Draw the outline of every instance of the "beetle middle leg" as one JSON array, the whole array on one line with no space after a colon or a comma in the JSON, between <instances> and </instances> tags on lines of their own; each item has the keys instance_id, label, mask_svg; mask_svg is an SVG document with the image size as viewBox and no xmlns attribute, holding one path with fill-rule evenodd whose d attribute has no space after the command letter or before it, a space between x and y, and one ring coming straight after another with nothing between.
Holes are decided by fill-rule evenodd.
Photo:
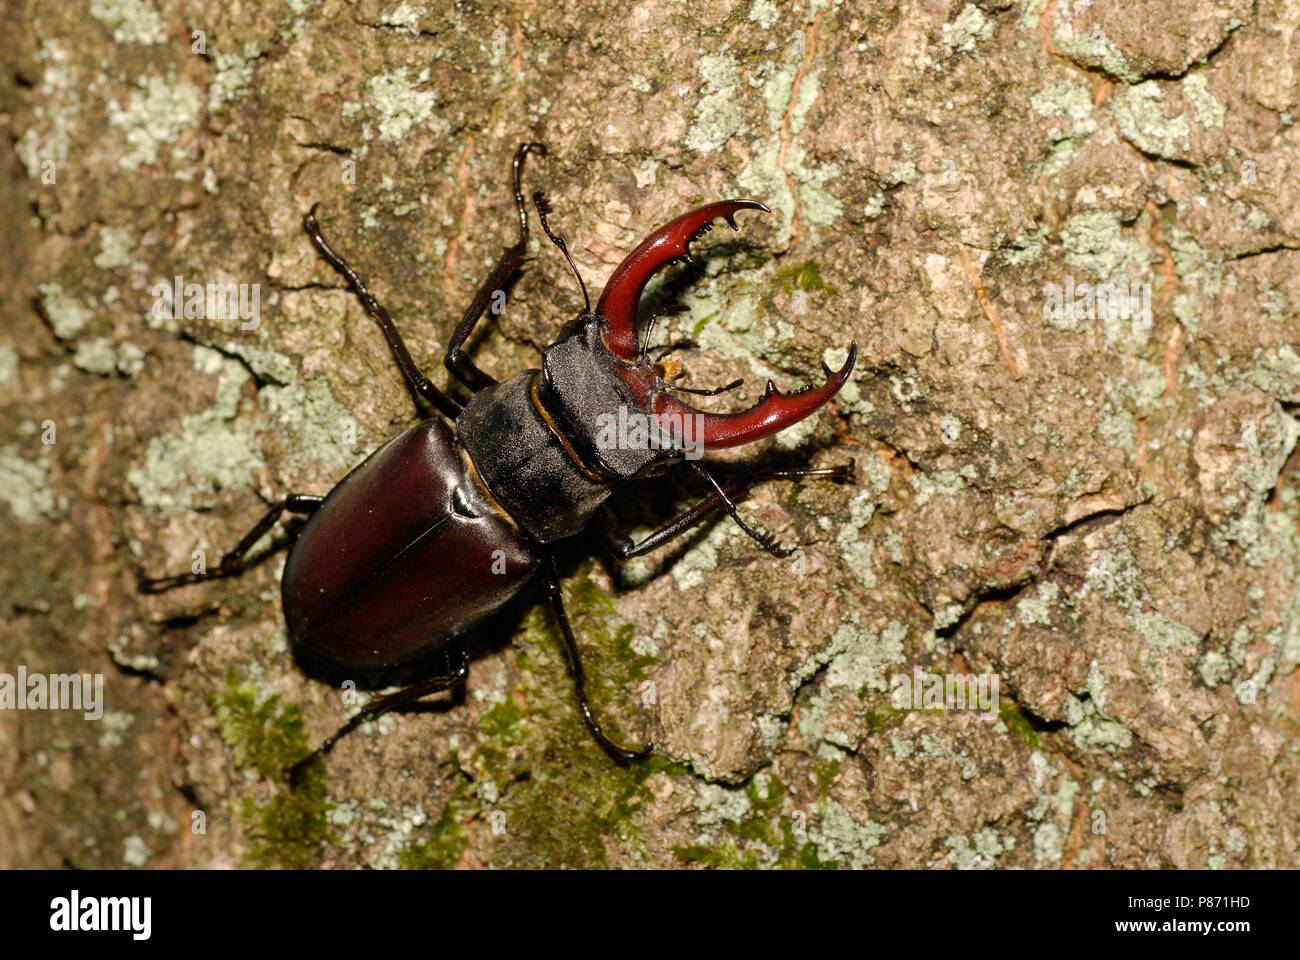
<instances>
[{"instance_id":1,"label":"beetle middle leg","mask_svg":"<svg viewBox=\"0 0 1300 960\"><path fill-rule=\"evenodd\" d=\"M592 713L585 691L585 676L575 636L564 607L560 580L553 557L548 555L540 571L545 583L548 595L561 630L569 666L582 716L589 730L600 746L618 763L625 764L643 759L651 753L654 744L648 743L639 750L633 750L617 744L606 735Z\"/></svg>"},{"instance_id":2,"label":"beetle middle leg","mask_svg":"<svg viewBox=\"0 0 1300 960\"><path fill-rule=\"evenodd\" d=\"M458 644L447 651L447 668L445 673L427 678L372 702L362 709L332 735L325 740L319 748L293 765L288 772L290 783L296 784L307 766L315 760L328 754L340 739L358 728L362 724L376 719L385 714L411 705L427 696L450 689L465 681L468 675L468 654L463 644Z\"/></svg>"},{"instance_id":3,"label":"beetle middle leg","mask_svg":"<svg viewBox=\"0 0 1300 960\"><path fill-rule=\"evenodd\" d=\"M216 569L199 573L192 572L163 578L139 578L139 589L145 593L159 593L181 586L234 575L246 569L245 555L275 524L285 511L300 515L310 515L322 504L324 497L311 495L291 494L275 503L234 549L224 555Z\"/></svg>"}]
</instances>

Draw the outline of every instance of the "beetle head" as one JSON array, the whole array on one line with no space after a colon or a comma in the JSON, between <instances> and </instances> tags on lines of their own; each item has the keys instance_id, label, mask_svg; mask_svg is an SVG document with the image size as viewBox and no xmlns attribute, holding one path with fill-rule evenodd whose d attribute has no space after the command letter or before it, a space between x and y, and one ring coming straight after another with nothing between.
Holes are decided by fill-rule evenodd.
<instances>
[{"instance_id":1,"label":"beetle head","mask_svg":"<svg viewBox=\"0 0 1300 960\"><path fill-rule=\"evenodd\" d=\"M600 479L621 480L653 475L684 458L698 459L699 442L696 434L686 432L699 427L692 421L674 431L670 419L654 416L653 399L666 387L662 366L643 360L626 361L612 352L607 345L603 318L587 312L565 326L557 340L543 352L542 373L537 382L538 398L556 433L568 444L576 459Z\"/></svg>"}]
</instances>

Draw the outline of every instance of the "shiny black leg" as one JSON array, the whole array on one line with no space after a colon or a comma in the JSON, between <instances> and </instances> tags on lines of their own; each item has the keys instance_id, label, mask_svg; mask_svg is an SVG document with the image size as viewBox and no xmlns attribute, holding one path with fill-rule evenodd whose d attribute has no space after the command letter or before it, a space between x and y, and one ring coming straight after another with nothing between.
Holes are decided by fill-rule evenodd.
<instances>
[{"instance_id":1,"label":"shiny black leg","mask_svg":"<svg viewBox=\"0 0 1300 960\"><path fill-rule=\"evenodd\" d=\"M529 229L521 183L522 167L528 153L534 151L544 155L547 149L541 143L525 143L519 147L513 162L513 188L520 221L520 238L515 244L505 249L497 264L481 286L454 331L444 358L444 364L454 377L473 393L498 382L479 368L463 350L463 346L478 321L499 294L503 296L509 281L522 265L526 254Z\"/></svg>"},{"instance_id":2,"label":"shiny black leg","mask_svg":"<svg viewBox=\"0 0 1300 960\"><path fill-rule=\"evenodd\" d=\"M574 682L577 699L585 722L595 740L617 763L625 764L643 759L651 753L654 744L648 743L640 750L633 750L617 744L606 735L594 717L587 699L585 689L585 676L575 636L564 608L560 580L553 558L548 556L541 571L550 601L560 627L568 660L569 670Z\"/></svg>"},{"instance_id":3,"label":"shiny black leg","mask_svg":"<svg viewBox=\"0 0 1300 960\"><path fill-rule=\"evenodd\" d=\"M317 203L304 218L304 227L322 257L347 280L357 294L367 312L378 322L411 392L453 421L460 412L460 405L437 388L418 368L411 357L390 315L370 293L357 273L325 240L316 217Z\"/></svg>"},{"instance_id":4,"label":"shiny black leg","mask_svg":"<svg viewBox=\"0 0 1300 960\"><path fill-rule=\"evenodd\" d=\"M225 554L216 568L199 573L192 572L163 578L139 578L139 590L145 593L159 593L176 587L234 575L246 569L245 555L275 524L285 511L301 515L309 515L319 507L324 498L319 496L292 494L275 503L234 549Z\"/></svg>"},{"instance_id":5,"label":"shiny black leg","mask_svg":"<svg viewBox=\"0 0 1300 960\"><path fill-rule=\"evenodd\" d=\"M804 477L823 477L840 483L852 476L855 462L831 468L766 471L736 480L720 482L702 468L696 468L712 485L715 492L686 511L649 534L637 544L620 529L609 507L602 507L596 517L598 529L611 553L619 559L628 559L646 554L669 542L702 522L720 510L727 510L745 532L772 554L779 557L789 556L793 551L777 546L771 537L754 531L737 515L735 501L741 499L755 483L770 479L792 479Z\"/></svg>"},{"instance_id":6,"label":"shiny black leg","mask_svg":"<svg viewBox=\"0 0 1300 960\"><path fill-rule=\"evenodd\" d=\"M468 677L468 655L463 645L457 645L447 651L447 667L445 673L425 679L372 702L361 710L331 736L326 739L319 748L293 765L289 771L290 784L296 784L309 764L329 753L340 739L356 729L362 724L373 720L385 714L408 706L427 696L450 689L463 682Z\"/></svg>"}]
</instances>

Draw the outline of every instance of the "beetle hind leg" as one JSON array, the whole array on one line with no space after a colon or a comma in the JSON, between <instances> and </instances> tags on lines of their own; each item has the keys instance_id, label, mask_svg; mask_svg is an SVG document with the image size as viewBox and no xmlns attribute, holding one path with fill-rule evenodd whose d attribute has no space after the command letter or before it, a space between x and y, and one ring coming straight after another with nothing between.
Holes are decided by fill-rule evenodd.
<instances>
[{"instance_id":1,"label":"beetle hind leg","mask_svg":"<svg viewBox=\"0 0 1300 960\"><path fill-rule=\"evenodd\" d=\"M645 759L653 751L653 744L648 742L642 749L635 750L619 745L606 735L592 713L585 691L585 676L575 636L564 608L560 581L553 557L548 556L541 571L546 583L547 592L563 636L569 667L582 716L593 737L605 752L617 762L624 765Z\"/></svg>"},{"instance_id":2,"label":"beetle hind leg","mask_svg":"<svg viewBox=\"0 0 1300 960\"><path fill-rule=\"evenodd\" d=\"M216 569L159 578L140 577L138 583L140 591L144 593L159 593L181 586L236 575L247 568L246 554L275 524L285 511L301 515L309 515L319 508L324 498L319 496L292 494L275 503L234 549L223 555L222 559Z\"/></svg>"},{"instance_id":3,"label":"beetle hind leg","mask_svg":"<svg viewBox=\"0 0 1300 960\"><path fill-rule=\"evenodd\" d=\"M385 714L411 705L427 696L450 689L465 681L468 675L468 654L464 646L458 645L447 652L447 672L418 682L372 702L362 709L332 735L325 740L319 748L289 768L288 775L290 783L296 785L307 767L313 762L329 753L341 738L352 732L364 723L371 721Z\"/></svg>"}]
</instances>

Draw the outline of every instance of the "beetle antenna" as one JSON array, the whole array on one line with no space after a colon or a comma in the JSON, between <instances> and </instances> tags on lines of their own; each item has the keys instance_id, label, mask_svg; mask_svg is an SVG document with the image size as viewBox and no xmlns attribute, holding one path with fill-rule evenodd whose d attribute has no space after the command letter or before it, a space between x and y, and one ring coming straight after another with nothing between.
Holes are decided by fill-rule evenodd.
<instances>
[{"instance_id":1,"label":"beetle antenna","mask_svg":"<svg viewBox=\"0 0 1300 960\"><path fill-rule=\"evenodd\" d=\"M533 199L541 225L548 238L557 246L566 259L570 268L580 287L584 300L584 314L590 313L590 302L587 290L574 261L563 238L553 233L549 226L547 216L553 209L549 200L541 190L534 192Z\"/></svg>"},{"instance_id":2,"label":"beetle antenna","mask_svg":"<svg viewBox=\"0 0 1300 960\"><path fill-rule=\"evenodd\" d=\"M659 317L668 314L676 314L689 311L689 307L682 304L673 304L662 308L654 313L649 320L643 344L639 355L638 362L644 361L646 357L654 327Z\"/></svg>"}]
</instances>

